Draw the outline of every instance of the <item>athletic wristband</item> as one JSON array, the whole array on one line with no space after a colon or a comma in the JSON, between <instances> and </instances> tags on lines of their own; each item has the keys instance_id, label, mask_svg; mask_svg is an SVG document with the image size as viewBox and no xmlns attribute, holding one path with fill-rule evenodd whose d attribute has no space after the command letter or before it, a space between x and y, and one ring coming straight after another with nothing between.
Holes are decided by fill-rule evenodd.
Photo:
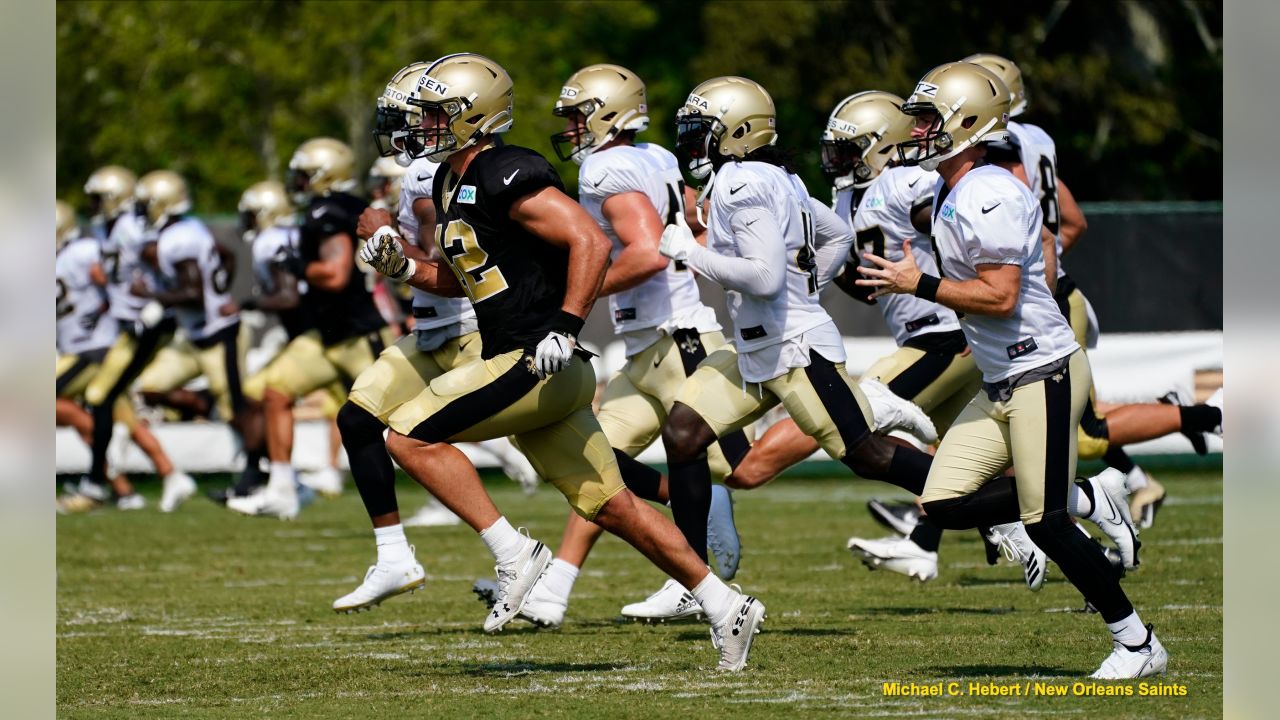
<instances>
[{"instance_id":1,"label":"athletic wristband","mask_svg":"<svg viewBox=\"0 0 1280 720\"><path fill-rule=\"evenodd\" d=\"M416 263L414 259L410 258L405 258L406 261L402 271L391 278L402 283L413 277L416 272Z\"/></svg>"},{"instance_id":2,"label":"athletic wristband","mask_svg":"<svg viewBox=\"0 0 1280 720\"><path fill-rule=\"evenodd\" d=\"M926 274L922 274L919 279L917 287L914 293L915 296L929 301L936 302L936 298L941 278Z\"/></svg>"},{"instance_id":3,"label":"athletic wristband","mask_svg":"<svg viewBox=\"0 0 1280 720\"><path fill-rule=\"evenodd\" d=\"M585 323L584 319L566 311L561 310L552 320L550 324L551 331L572 336L576 338L580 332Z\"/></svg>"}]
</instances>

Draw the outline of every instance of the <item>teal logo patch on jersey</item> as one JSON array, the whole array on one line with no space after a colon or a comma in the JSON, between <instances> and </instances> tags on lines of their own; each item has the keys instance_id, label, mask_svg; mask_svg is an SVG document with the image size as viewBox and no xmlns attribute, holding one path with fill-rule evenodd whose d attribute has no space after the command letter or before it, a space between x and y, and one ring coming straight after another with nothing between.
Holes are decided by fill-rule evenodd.
<instances>
[{"instance_id":1,"label":"teal logo patch on jersey","mask_svg":"<svg viewBox=\"0 0 1280 720\"><path fill-rule=\"evenodd\" d=\"M943 220L949 222L955 222L956 210L955 205L949 202L945 202L941 207L939 213L939 217Z\"/></svg>"},{"instance_id":2,"label":"teal logo patch on jersey","mask_svg":"<svg viewBox=\"0 0 1280 720\"><path fill-rule=\"evenodd\" d=\"M873 209L885 206L885 200L881 197L878 196L867 199L865 209Z\"/></svg>"},{"instance_id":3,"label":"teal logo patch on jersey","mask_svg":"<svg viewBox=\"0 0 1280 720\"><path fill-rule=\"evenodd\" d=\"M472 185L464 185L459 188L457 201L462 204L475 204L476 200L476 187Z\"/></svg>"}]
</instances>

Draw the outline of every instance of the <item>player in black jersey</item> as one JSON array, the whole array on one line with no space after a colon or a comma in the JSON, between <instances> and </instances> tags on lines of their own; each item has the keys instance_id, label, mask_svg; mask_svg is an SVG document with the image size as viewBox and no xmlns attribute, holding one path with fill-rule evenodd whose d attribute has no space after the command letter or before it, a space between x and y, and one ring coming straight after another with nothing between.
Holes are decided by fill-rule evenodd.
<instances>
[{"instance_id":1,"label":"player in black jersey","mask_svg":"<svg viewBox=\"0 0 1280 720\"><path fill-rule=\"evenodd\" d=\"M628 541L697 596L711 620L725 670L743 668L753 633L733 630L735 617L757 623L764 607L755 599L732 590L710 572L669 520L625 490L613 452L590 409L596 379L575 338L594 302L607 265L610 244L596 223L566 194L555 170L536 152L496 141L511 125L512 82L504 69L488 58L466 52L438 59L423 75L412 103L422 109L416 154L446 164L436 176L434 196L442 261L405 259L398 235L387 224L371 237L361 254L381 273L407 278L412 285L444 296L467 296L474 304L483 341L482 356L436 378L426 390L391 415L388 448L401 466L476 530L497 559L498 600L484 622L486 631L498 631L518 613L533 585L552 559L549 549L515 530L492 503L469 460L450 443L512 435L540 474L560 490L578 513ZM373 517L380 545L395 528L391 517Z\"/></svg>"},{"instance_id":2,"label":"player in black jersey","mask_svg":"<svg viewBox=\"0 0 1280 720\"><path fill-rule=\"evenodd\" d=\"M315 329L294 337L274 362L265 380L262 401L266 419L267 451L272 466L265 489L248 497L228 499L227 507L239 513L287 518L296 516L299 506L291 460L293 445L293 403L296 399L340 380L347 386L376 359L386 343L386 323L375 306L363 272L355 266L356 224L367 203L348 193L356 187L353 152L346 144L330 138L315 138L300 145L290 162L290 189L301 212L299 247L301 278L308 286L301 299L314 321Z\"/></svg>"}]
</instances>

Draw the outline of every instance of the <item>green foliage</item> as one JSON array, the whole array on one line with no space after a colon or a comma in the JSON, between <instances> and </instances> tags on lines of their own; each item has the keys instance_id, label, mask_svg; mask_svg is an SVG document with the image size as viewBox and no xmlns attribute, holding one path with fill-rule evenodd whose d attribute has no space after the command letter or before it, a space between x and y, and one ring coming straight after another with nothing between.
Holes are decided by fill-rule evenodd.
<instances>
[{"instance_id":1,"label":"green foliage","mask_svg":"<svg viewBox=\"0 0 1280 720\"><path fill-rule=\"evenodd\" d=\"M764 84L776 98L783 144L798 152L803 177L816 196L826 184L817 168L816 141L833 105L848 94L873 87L905 94L929 67L978 51L999 52L1015 59L1023 69L1032 105L1026 119L1046 128L1058 143L1063 174L1080 200L1221 198L1221 5L1214 3L895 2L767 2L719 0L698 4L657 0L606 2L334 2L274 0L267 2L60 2L57 7L58 195L78 202L84 178L97 166L118 162L139 172L167 166L188 176L199 211L228 211L244 187L264 177L279 177L294 147L309 137L326 134L350 142L364 166L374 159L369 132L373 104L387 78L408 62L460 51L479 51L502 63L516 80L516 123L507 140L549 153L547 137L561 128L549 111L564 79L582 65L606 60L629 66L648 81L652 124L644 139L670 144L673 110L696 83L717 74L744 74Z\"/></svg>"}]
</instances>

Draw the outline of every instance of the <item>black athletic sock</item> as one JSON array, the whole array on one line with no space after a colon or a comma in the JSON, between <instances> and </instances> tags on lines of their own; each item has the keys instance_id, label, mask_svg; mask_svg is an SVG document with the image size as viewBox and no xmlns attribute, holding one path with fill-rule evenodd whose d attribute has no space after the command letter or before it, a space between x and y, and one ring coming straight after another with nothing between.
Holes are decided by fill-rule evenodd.
<instances>
[{"instance_id":1,"label":"black athletic sock","mask_svg":"<svg viewBox=\"0 0 1280 720\"><path fill-rule=\"evenodd\" d=\"M370 518L398 511L394 484L395 478L394 469L383 439L383 424L366 410L348 401L338 412L337 422L344 447L347 453L353 478Z\"/></svg>"},{"instance_id":2,"label":"black athletic sock","mask_svg":"<svg viewBox=\"0 0 1280 720\"><path fill-rule=\"evenodd\" d=\"M1100 545L1087 538L1072 525L1065 510L1057 510L1046 514L1040 522L1027 524L1026 529L1033 542L1044 551L1048 558L1057 564L1065 576L1099 612L1106 623L1119 622L1133 612L1133 607L1121 587L1118 574L1106 558Z\"/></svg>"},{"instance_id":3,"label":"black athletic sock","mask_svg":"<svg viewBox=\"0 0 1280 720\"><path fill-rule=\"evenodd\" d=\"M1002 476L991 480L969 495L923 503L925 511L931 520L941 528L959 530L1003 524L1020 519L1020 510L1014 477Z\"/></svg>"},{"instance_id":4,"label":"black athletic sock","mask_svg":"<svg viewBox=\"0 0 1280 720\"><path fill-rule=\"evenodd\" d=\"M1108 447L1103 457L1104 462L1109 466L1126 474L1132 472L1136 465L1129 455L1124 451L1122 447L1113 445Z\"/></svg>"},{"instance_id":5,"label":"black athletic sock","mask_svg":"<svg viewBox=\"0 0 1280 720\"><path fill-rule=\"evenodd\" d=\"M926 515L920 517L909 538L922 549L927 551L936 552L939 547L943 529L934 523Z\"/></svg>"},{"instance_id":6,"label":"black athletic sock","mask_svg":"<svg viewBox=\"0 0 1280 720\"><path fill-rule=\"evenodd\" d=\"M711 504L711 491L710 472L707 458L705 454L693 460L669 463L668 488L674 521L690 546L703 562L707 563L707 522Z\"/></svg>"},{"instance_id":7,"label":"black athletic sock","mask_svg":"<svg viewBox=\"0 0 1280 720\"><path fill-rule=\"evenodd\" d=\"M659 498L659 492L661 480L661 473L654 469L636 460L620 450L613 449L624 484L638 497L653 502L662 502Z\"/></svg>"},{"instance_id":8,"label":"black athletic sock","mask_svg":"<svg viewBox=\"0 0 1280 720\"><path fill-rule=\"evenodd\" d=\"M115 401L109 401L97 406L93 406L90 410L93 422L91 456L90 479L99 485L106 486L108 482L106 465L108 449L112 435L114 419L112 410Z\"/></svg>"},{"instance_id":9,"label":"black athletic sock","mask_svg":"<svg viewBox=\"0 0 1280 720\"><path fill-rule=\"evenodd\" d=\"M894 449L894 453L890 461L888 477L879 478L898 486L917 496L922 493L933 461L933 457L921 451L899 445Z\"/></svg>"},{"instance_id":10,"label":"black athletic sock","mask_svg":"<svg viewBox=\"0 0 1280 720\"><path fill-rule=\"evenodd\" d=\"M234 495L243 497L248 495L265 483L261 465L264 455L262 451L246 452L246 462L245 467L233 486L232 491Z\"/></svg>"},{"instance_id":11,"label":"black athletic sock","mask_svg":"<svg viewBox=\"0 0 1280 720\"><path fill-rule=\"evenodd\" d=\"M1221 409L1208 405L1195 405L1191 406L1179 406L1182 433L1205 433L1215 431L1222 423L1222 414Z\"/></svg>"}]
</instances>

